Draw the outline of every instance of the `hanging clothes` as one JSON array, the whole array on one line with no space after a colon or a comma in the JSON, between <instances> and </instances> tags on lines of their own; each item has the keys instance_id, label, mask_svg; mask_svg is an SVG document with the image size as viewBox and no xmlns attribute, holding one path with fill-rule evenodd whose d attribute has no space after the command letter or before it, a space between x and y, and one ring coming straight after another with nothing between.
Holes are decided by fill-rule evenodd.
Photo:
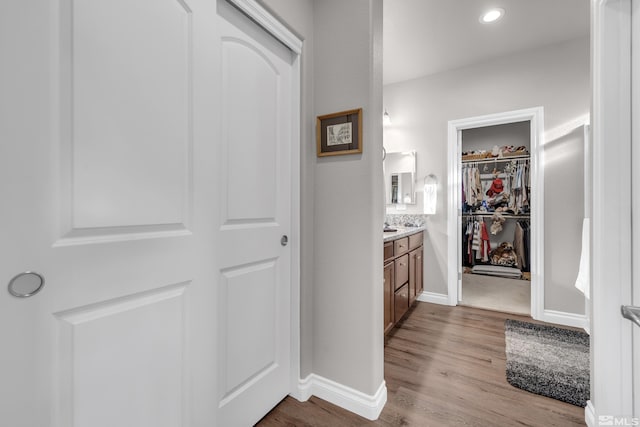
<instances>
[{"instance_id":1,"label":"hanging clothes","mask_svg":"<svg viewBox=\"0 0 640 427\"><path fill-rule=\"evenodd\" d=\"M480 223L474 220L473 227L473 231L472 250L475 251L475 259L480 260L482 256L481 255L482 236L481 233Z\"/></svg>"},{"instance_id":2,"label":"hanging clothes","mask_svg":"<svg viewBox=\"0 0 640 427\"><path fill-rule=\"evenodd\" d=\"M525 257L524 238L524 231L519 220L515 226L513 246L516 253L517 259L517 264L523 269L527 267L527 262Z\"/></svg>"},{"instance_id":3,"label":"hanging clothes","mask_svg":"<svg viewBox=\"0 0 640 427\"><path fill-rule=\"evenodd\" d=\"M491 251L491 247L489 237L487 230L486 224L483 219L481 222L481 258L483 262L489 262L489 254Z\"/></svg>"}]
</instances>

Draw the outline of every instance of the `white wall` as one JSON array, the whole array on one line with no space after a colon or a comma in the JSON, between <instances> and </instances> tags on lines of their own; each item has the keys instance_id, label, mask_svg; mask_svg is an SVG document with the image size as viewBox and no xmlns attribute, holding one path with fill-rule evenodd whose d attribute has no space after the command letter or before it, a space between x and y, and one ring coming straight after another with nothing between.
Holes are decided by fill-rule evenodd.
<instances>
[{"instance_id":1,"label":"white wall","mask_svg":"<svg viewBox=\"0 0 640 427\"><path fill-rule=\"evenodd\" d=\"M315 228L314 333L314 372L371 395L375 393L383 380L382 287L383 278L382 249L382 179L382 0L325 0L314 2L315 49L314 100L316 116L359 107L363 107L363 151L362 155L334 156L317 159L315 174Z\"/></svg>"},{"instance_id":2,"label":"white wall","mask_svg":"<svg viewBox=\"0 0 640 427\"><path fill-rule=\"evenodd\" d=\"M330 0L314 1L282 0L262 0L264 4L283 20L305 40L303 56L302 125L302 283L301 296L303 377L311 372L372 396L383 381L382 286L383 277L382 250L383 199L382 186L382 0ZM315 117L320 115L363 107L363 154L317 158L315 152Z\"/></svg>"},{"instance_id":3,"label":"white wall","mask_svg":"<svg viewBox=\"0 0 640 427\"><path fill-rule=\"evenodd\" d=\"M433 172L439 179L438 201L447 201L446 187L447 177L447 122L451 120L540 106L544 106L545 134L560 135L563 128L589 112L590 93L589 66L589 38L575 40L498 59L451 71L391 85L384 86L384 107L390 114L393 124L384 130L384 143L387 151L417 150L417 182ZM571 176L581 174L581 168L575 169L582 161L574 151L565 160L571 159L570 164L551 162L545 166L546 179L545 186L545 225L552 230L558 222L573 224L565 233L546 236L545 253L552 253L559 242L563 240L563 251L557 255L580 253L580 221L572 222L561 216L573 207L567 205L565 190L549 180L560 175L554 172L558 167ZM440 202L436 215L428 217L425 247L425 291L447 294L447 208ZM578 264L572 255L548 272L545 278L546 309L580 314L584 312L584 302L580 293L567 285L568 279L577 275ZM420 213L422 199L419 193L418 205L408 207L403 213ZM558 282L567 287L558 292ZM582 214L582 205L574 208ZM583 188L576 188L576 193L581 193ZM556 156L550 150L549 156Z\"/></svg>"}]
</instances>

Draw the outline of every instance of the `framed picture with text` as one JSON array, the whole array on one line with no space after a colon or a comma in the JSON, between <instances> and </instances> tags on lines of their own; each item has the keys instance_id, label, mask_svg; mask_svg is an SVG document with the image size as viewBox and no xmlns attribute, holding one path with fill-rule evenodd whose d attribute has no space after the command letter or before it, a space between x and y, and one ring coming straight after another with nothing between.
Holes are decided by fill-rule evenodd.
<instances>
[{"instance_id":1,"label":"framed picture with text","mask_svg":"<svg viewBox=\"0 0 640 427\"><path fill-rule=\"evenodd\" d=\"M316 131L317 141L317 157L362 153L362 108L357 109L340 112L317 117Z\"/></svg>"}]
</instances>

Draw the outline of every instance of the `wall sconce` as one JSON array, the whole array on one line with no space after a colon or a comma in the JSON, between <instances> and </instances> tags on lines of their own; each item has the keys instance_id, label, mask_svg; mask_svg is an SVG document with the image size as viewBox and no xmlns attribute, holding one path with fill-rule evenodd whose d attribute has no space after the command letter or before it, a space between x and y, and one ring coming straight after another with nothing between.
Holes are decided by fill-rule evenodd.
<instances>
[{"instance_id":1,"label":"wall sconce","mask_svg":"<svg viewBox=\"0 0 640 427\"><path fill-rule=\"evenodd\" d=\"M387 126L391 125L391 121L390 116L386 110L386 108L383 115L383 126Z\"/></svg>"},{"instance_id":2,"label":"wall sconce","mask_svg":"<svg viewBox=\"0 0 640 427\"><path fill-rule=\"evenodd\" d=\"M433 215L436 213L437 201L437 179L435 175L431 174L426 176L424 180L424 186L423 190L424 194L424 214L429 215Z\"/></svg>"}]
</instances>

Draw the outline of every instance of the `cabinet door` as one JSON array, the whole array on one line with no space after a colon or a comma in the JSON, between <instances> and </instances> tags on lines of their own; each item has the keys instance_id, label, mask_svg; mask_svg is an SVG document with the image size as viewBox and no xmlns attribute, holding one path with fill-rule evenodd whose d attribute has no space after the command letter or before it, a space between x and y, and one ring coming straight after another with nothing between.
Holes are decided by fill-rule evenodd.
<instances>
[{"instance_id":1,"label":"cabinet door","mask_svg":"<svg viewBox=\"0 0 640 427\"><path fill-rule=\"evenodd\" d=\"M417 271L417 249L409 253L409 305L413 304L416 298Z\"/></svg>"},{"instance_id":2,"label":"cabinet door","mask_svg":"<svg viewBox=\"0 0 640 427\"><path fill-rule=\"evenodd\" d=\"M401 320L401 319L408 310L409 306L409 294L408 283L406 283L396 291L394 295L394 319L396 323Z\"/></svg>"},{"instance_id":3,"label":"cabinet door","mask_svg":"<svg viewBox=\"0 0 640 427\"><path fill-rule=\"evenodd\" d=\"M423 253L423 247L416 250L416 266L415 270L416 278L415 282L416 282L415 286L416 290L416 297L420 295L423 291L424 287L423 282L424 264Z\"/></svg>"},{"instance_id":4,"label":"cabinet door","mask_svg":"<svg viewBox=\"0 0 640 427\"><path fill-rule=\"evenodd\" d=\"M384 265L384 280L383 284L384 292L384 334L388 333L393 328L394 322L394 293L395 289L394 282L395 270L393 262Z\"/></svg>"},{"instance_id":5,"label":"cabinet door","mask_svg":"<svg viewBox=\"0 0 640 427\"><path fill-rule=\"evenodd\" d=\"M423 247L418 248L409 253L409 304L411 305L422 292L423 290Z\"/></svg>"}]
</instances>

